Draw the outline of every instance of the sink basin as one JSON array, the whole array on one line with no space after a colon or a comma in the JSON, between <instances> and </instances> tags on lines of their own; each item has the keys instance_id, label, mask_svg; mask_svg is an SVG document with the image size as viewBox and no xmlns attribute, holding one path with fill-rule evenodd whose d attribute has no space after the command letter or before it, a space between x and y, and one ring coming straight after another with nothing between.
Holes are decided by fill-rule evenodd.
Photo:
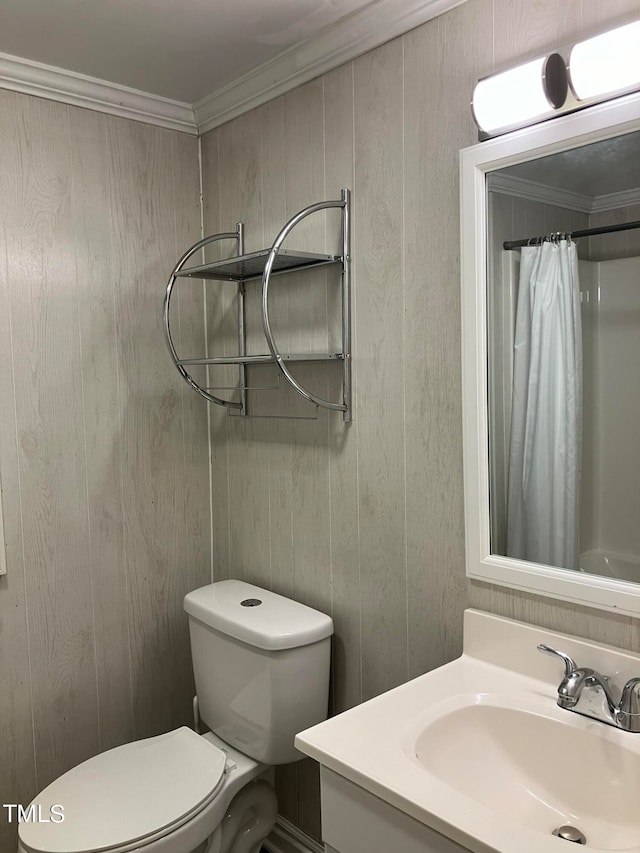
<instances>
[{"instance_id":1,"label":"sink basin","mask_svg":"<svg viewBox=\"0 0 640 853\"><path fill-rule=\"evenodd\" d=\"M513 708L507 697L489 694L456 696L433 709L428 723L415 742L415 758L432 774L455 790L489 807L505 817L547 834L563 824L576 827L587 837L586 846L606 850L622 850L640 846L640 753L633 735L543 704L538 708L534 698L528 699L528 709Z\"/></svg>"}]
</instances>

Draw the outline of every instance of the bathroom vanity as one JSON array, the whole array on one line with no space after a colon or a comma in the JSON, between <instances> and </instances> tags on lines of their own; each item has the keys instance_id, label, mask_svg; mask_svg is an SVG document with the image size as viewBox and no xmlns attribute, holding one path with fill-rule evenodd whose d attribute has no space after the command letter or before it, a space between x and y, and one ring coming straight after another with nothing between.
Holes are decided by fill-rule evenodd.
<instances>
[{"instance_id":1,"label":"bathroom vanity","mask_svg":"<svg viewBox=\"0 0 640 853\"><path fill-rule=\"evenodd\" d=\"M539 644L562 650L581 667L588 667L608 677L611 694L618 698L626 681L640 674L640 655L473 610L465 611L464 650L460 658L296 736L296 747L321 764L323 839L329 851L340 853L388 853L395 850L405 853L488 853L558 853L557 830L585 835L587 850L640 852L640 733L632 733L558 706L558 688L566 670L561 660L539 652Z\"/></svg>"}]
</instances>

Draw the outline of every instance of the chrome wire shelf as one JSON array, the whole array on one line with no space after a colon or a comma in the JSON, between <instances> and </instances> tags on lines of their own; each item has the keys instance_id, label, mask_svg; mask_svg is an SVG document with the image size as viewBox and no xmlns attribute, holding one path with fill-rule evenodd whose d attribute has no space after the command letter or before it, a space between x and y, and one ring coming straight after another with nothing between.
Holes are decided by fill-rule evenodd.
<instances>
[{"instance_id":1,"label":"chrome wire shelf","mask_svg":"<svg viewBox=\"0 0 640 853\"><path fill-rule=\"evenodd\" d=\"M350 267L350 191L343 188L340 199L318 202L303 209L290 219L280 231L270 249L244 254L244 223L237 223L236 230L209 236L192 245L173 268L166 289L163 310L163 324L166 342L175 366L189 386L208 401L225 407L242 416L250 414L247 407L247 392L252 390L247 381L247 366L259 364L273 364L296 392L313 405L342 413L346 422L351 421L351 290ZM273 335L269 313L269 286L271 278L276 275L315 268L333 264L341 267L342 349L338 352L281 354ZM237 302L238 355L221 357L179 358L173 342L170 324L170 304L176 281L185 278L236 282ZM307 216L332 208L341 210L342 255L334 255L299 252L283 249L282 244L294 228ZM324 400L308 390L292 374L287 365L299 362L340 362L342 373L342 399L338 401ZM245 282L258 279L262 280L261 308L262 324L269 354L246 354ZM239 370L238 390L241 400L226 400L214 395L210 391L230 389L226 386L199 385L186 368L199 366L237 365ZM224 240L236 241L236 256L226 260L185 268L186 262L197 252L212 243Z\"/></svg>"}]
</instances>

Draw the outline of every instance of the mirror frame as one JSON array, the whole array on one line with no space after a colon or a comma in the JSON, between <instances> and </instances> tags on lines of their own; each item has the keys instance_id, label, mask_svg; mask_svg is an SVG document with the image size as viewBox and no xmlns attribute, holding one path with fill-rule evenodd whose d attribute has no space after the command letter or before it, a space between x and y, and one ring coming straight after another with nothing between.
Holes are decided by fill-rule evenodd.
<instances>
[{"instance_id":1,"label":"mirror frame","mask_svg":"<svg viewBox=\"0 0 640 853\"><path fill-rule=\"evenodd\" d=\"M490 544L489 485L487 298L488 220L486 186L487 173L523 162L585 145L640 129L640 92L617 99L477 144L460 152L461 233L462 377L466 574L472 579L636 617L640 617L640 584L617 580L492 554Z\"/></svg>"}]
</instances>

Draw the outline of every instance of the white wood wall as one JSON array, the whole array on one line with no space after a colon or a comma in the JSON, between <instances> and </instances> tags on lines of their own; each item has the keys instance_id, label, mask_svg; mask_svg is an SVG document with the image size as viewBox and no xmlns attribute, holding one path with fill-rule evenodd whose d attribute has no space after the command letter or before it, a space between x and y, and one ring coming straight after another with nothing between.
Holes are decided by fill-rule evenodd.
<instances>
[{"instance_id":1,"label":"white wood wall","mask_svg":"<svg viewBox=\"0 0 640 853\"><path fill-rule=\"evenodd\" d=\"M210 580L210 542L206 410L175 373L164 347L160 318L164 284L180 250L199 237L198 142L189 136L0 90L0 466L2 473L7 572L0 580L0 802L27 804L36 791L73 765L106 748L190 722L192 690L187 628L181 605L184 592ZM202 336L200 300L196 297L180 303L181 336ZM15 850L14 831L0 818L0 850Z\"/></svg>"},{"instance_id":2,"label":"white wood wall","mask_svg":"<svg viewBox=\"0 0 640 853\"><path fill-rule=\"evenodd\" d=\"M336 195L342 185L353 189L355 420L347 429L336 415L321 415L317 422L235 421L214 413L212 443L214 555L214 576L246 578L328 611L335 621L332 709L340 711L456 656L461 648L462 609L469 605L629 647L640 648L637 626L630 620L467 582L464 576L460 371L458 150L478 140L468 107L475 79L523 55L570 40L575 35L640 11L639 0L619 0L605 5L597 0L470 0L455 10L329 74L204 136L205 230L225 229L244 219L251 249L269 243L286 218L307 203ZM280 811L312 836L319 837L318 781L313 765L305 762L279 771ZM303 310L304 291L291 288L272 312L281 329ZM321 249L325 236L323 221L301 236ZM321 325L328 310L312 300L308 313Z\"/></svg>"},{"instance_id":3,"label":"white wood wall","mask_svg":"<svg viewBox=\"0 0 640 853\"><path fill-rule=\"evenodd\" d=\"M184 592L209 580L211 535L215 577L244 576L331 612L336 623L332 707L339 711L456 656L460 649L463 606L471 605L638 650L640 631L634 621L464 581L460 400L458 216L458 149L476 141L468 104L474 80L513 59L640 10L640 0L470 0L456 10L207 135L204 141L205 215L209 232L247 222L248 249L267 244L286 217L305 204L349 186L354 190L355 422L346 430L338 416L322 415L317 422L233 421L211 410L212 528L208 508L206 405L181 383L164 350L158 314L168 268L199 232L196 140L168 131L0 91L0 448L8 574L0 582L0 801L26 803L37 788L96 751L189 721L191 691L187 633L180 603ZM308 761L279 772L280 811L312 835L319 836L318 778ZM198 290L180 303L180 335L186 347L201 334ZM304 338L331 312L329 280L314 288ZM305 311L296 288L274 298L285 323ZM299 238L310 248L327 235L310 224ZM14 849L13 835L2 826L0 849ZM321 372L315 379L330 392L336 378Z\"/></svg>"}]
</instances>

